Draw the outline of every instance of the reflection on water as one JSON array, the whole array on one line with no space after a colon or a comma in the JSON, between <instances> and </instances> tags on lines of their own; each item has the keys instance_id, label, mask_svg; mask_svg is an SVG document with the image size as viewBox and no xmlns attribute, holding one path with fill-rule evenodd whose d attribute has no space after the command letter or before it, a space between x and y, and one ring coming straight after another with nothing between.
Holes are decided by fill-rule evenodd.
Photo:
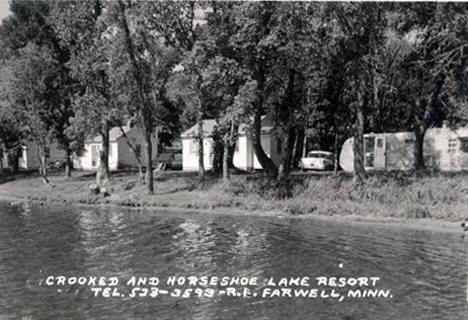
<instances>
[{"instance_id":1,"label":"reflection on water","mask_svg":"<svg viewBox=\"0 0 468 320\"><path fill-rule=\"evenodd\" d=\"M33 206L13 207L0 204L0 319L243 319L465 319L465 258L462 239L459 234L397 229L373 225L350 225L309 220L252 218L242 217L178 215L166 213L131 212L99 209L42 208ZM236 299L229 297L176 299L168 297L129 299L92 298L89 290L74 286L65 287L63 292L57 292L55 287L37 286L39 280L50 274L69 276L117 276L123 278L134 276L156 276L163 278L174 275L256 276L260 278L289 276L377 276L382 278L380 286L392 289L394 297L390 300L368 299L342 301L298 298L294 299ZM338 267L339 263L345 264L343 270Z\"/></svg>"}]
</instances>

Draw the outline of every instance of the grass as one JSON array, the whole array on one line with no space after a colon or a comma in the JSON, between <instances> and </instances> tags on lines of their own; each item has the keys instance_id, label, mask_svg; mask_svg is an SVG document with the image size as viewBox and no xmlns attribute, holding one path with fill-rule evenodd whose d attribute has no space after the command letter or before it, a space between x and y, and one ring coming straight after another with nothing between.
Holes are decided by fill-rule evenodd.
<instances>
[{"instance_id":1,"label":"grass","mask_svg":"<svg viewBox=\"0 0 468 320\"><path fill-rule=\"evenodd\" d=\"M91 195L89 186L94 182L94 174L90 172L74 172L74 177L68 179L56 173L50 177L53 188L47 188L35 174L30 172L17 175L7 174L0 177L0 199L32 200L43 202L53 202L75 204L106 204L135 207L140 207L215 210L227 209L233 214L240 211L249 213L264 212L280 215L362 216L388 218L427 218L451 221L461 221L468 212L468 173L453 174L433 173L420 174L396 172L374 174L370 176L364 185L356 186L350 176L344 174L332 175L293 175L289 180L281 182L271 181L259 174L243 175L235 175L227 183L209 175L203 187L198 186L196 174L178 173L162 173L155 177L155 191L153 195L148 195L143 185L138 182L136 172L117 172L112 175L110 197Z\"/></svg>"}]
</instances>

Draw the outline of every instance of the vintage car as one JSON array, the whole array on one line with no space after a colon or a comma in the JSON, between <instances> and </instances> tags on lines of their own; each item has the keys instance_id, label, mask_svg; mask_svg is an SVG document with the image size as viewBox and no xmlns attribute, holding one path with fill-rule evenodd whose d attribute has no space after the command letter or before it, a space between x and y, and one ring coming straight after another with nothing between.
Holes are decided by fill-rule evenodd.
<instances>
[{"instance_id":1,"label":"vintage car","mask_svg":"<svg viewBox=\"0 0 468 320\"><path fill-rule=\"evenodd\" d=\"M301 158L299 165L299 168L304 171L309 170L319 170L328 171L333 170L334 166L334 156L332 152L324 151L310 151L306 156Z\"/></svg>"},{"instance_id":2,"label":"vintage car","mask_svg":"<svg viewBox=\"0 0 468 320\"><path fill-rule=\"evenodd\" d=\"M164 153L159 155L154 164L155 167L164 170L182 170L182 154L180 153Z\"/></svg>"}]
</instances>

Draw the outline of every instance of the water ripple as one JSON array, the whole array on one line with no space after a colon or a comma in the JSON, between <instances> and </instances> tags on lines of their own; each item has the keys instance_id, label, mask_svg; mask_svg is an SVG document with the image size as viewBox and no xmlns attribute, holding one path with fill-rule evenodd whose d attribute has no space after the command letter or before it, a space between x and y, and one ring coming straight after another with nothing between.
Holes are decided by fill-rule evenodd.
<instances>
[{"instance_id":1,"label":"water ripple","mask_svg":"<svg viewBox=\"0 0 468 320\"><path fill-rule=\"evenodd\" d=\"M0 205L0 319L263 319L414 319L465 319L466 261L463 241L459 235L437 232L398 229L373 225L354 225L310 220L253 218L243 217L176 215L167 213L129 212L101 209L85 209L42 208L29 205L13 207ZM338 301L322 299L235 299L227 297L180 299L165 297L156 300L146 299L92 299L87 291L73 286L59 293L36 285L47 274L62 275L94 275L128 277L135 275L167 277L174 275L202 275L266 277L319 276L381 276L380 286L391 289L395 297L390 300L363 299Z\"/></svg>"}]
</instances>

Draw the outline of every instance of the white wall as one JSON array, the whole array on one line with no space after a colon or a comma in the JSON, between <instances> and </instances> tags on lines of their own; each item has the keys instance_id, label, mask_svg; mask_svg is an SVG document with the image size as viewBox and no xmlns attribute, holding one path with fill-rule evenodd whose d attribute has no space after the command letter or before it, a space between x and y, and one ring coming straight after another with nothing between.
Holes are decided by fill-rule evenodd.
<instances>
[{"instance_id":1,"label":"white wall","mask_svg":"<svg viewBox=\"0 0 468 320\"><path fill-rule=\"evenodd\" d=\"M18 167L24 169L28 169L28 158L32 158L31 162L34 162L34 159L38 166L34 167L34 163L31 164L32 168L37 168L39 167L39 163L37 159L37 157L35 153L35 148L31 153L31 148L26 148L28 147L24 146L21 151L20 156L18 160Z\"/></svg>"},{"instance_id":2,"label":"white wall","mask_svg":"<svg viewBox=\"0 0 468 320\"><path fill-rule=\"evenodd\" d=\"M243 170L262 169L262 168L255 155L251 137L247 135L242 135L238 137L236 150L234 154L233 162L236 167ZM198 155L197 150L198 140L191 138L182 138L183 166L183 171L194 171L198 170ZM277 148L276 139L271 135L261 135L261 143L265 152L278 166L281 161L281 154L277 153L276 146ZM210 138L204 140L204 159L205 169L210 169L212 166L213 155L212 154L212 139ZM208 148L211 152L207 152Z\"/></svg>"},{"instance_id":3,"label":"white wall","mask_svg":"<svg viewBox=\"0 0 468 320\"><path fill-rule=\"evenodd\" d=\"M101 149L101 143L96 143L85 143L85 149L82 155L78 157L74 157L74 169L91 170L96 170L99 166L100 161L99 160L99 152ZM110 142L109 145L110 150L109 155L109 166L110 170L116 170L118 165L118 149L117 142ZM97 158L93 167L92 158L92 149L95 145L97 152Z\"/></svg>"},{"instance_id":4,"label":"white wall","mask_svg":"<svg viewBox=\"0 0 468 320\"><path fill-rule=\"evenodd\" d=\"M183 165L183 171L198 171L198 140L195 138L183 138L182 141ZM212 151L213 140L210 138L205 138L203 142L204 142L204 166L206 170L211 169L213 160L213 149Z\"/></svg>"},{"instance_id":5,"label":"white wall","mask_svg":"<svg viewBox=\"0 0 468 320\"><path fill-rule=\"evenodd\" d=\"M129 146L125 137L121 136L115 141L110 142L109 166L111 170L115 170L119 168L119 166L124 166L137 167L138 163L133 152ZM97 161L95 166L92 166L91 150L93 145L97 146L98 153L101 148L101 142L89 142L85 144L85 151L81 157L74 156L74 166L76 169L91 170L96 170L99 166L99 161ZM131 140L134 145L140 145L140 151L142 164L145 165L146 158L144 138L142 131L137 128L134 128L126 133L127 137ZM155 159L157 155L157 146L156 135L153 133L152 142L153 147L152 150L152 159Z\"/></svg>"},{"instance_id":6,"label":"white wall","mask_svg":"<svg viewBox=\"0 0 468 320\"><path fill-rule=\"evenodd\" d=\"M234 166L240 169L244 170L248 170L252 168L251 163L249 166L248 158L248 154L249 150L248 145L248 139L246 135L242 135L244 136L239 136L236 145L236 151L234 152L233 161Z\"/></svg>"},{"instance_id":7,"label":"white wall","mask_svg":"<svg viewBox=\"0 0 468 320\"><path fill-rule=\"evenodd\" d=\"M23 148L20 155L21 155L19 159L18 160L18 167L21 168L25 169L27 168L27 164L25 160L24 160L27 153L26 148ZM4 169L6 168L10 168L9 162L8 159L8 152L4 151L3 153L3 157L0 160L2 164Z\"/></svg>"}]
</instances>

